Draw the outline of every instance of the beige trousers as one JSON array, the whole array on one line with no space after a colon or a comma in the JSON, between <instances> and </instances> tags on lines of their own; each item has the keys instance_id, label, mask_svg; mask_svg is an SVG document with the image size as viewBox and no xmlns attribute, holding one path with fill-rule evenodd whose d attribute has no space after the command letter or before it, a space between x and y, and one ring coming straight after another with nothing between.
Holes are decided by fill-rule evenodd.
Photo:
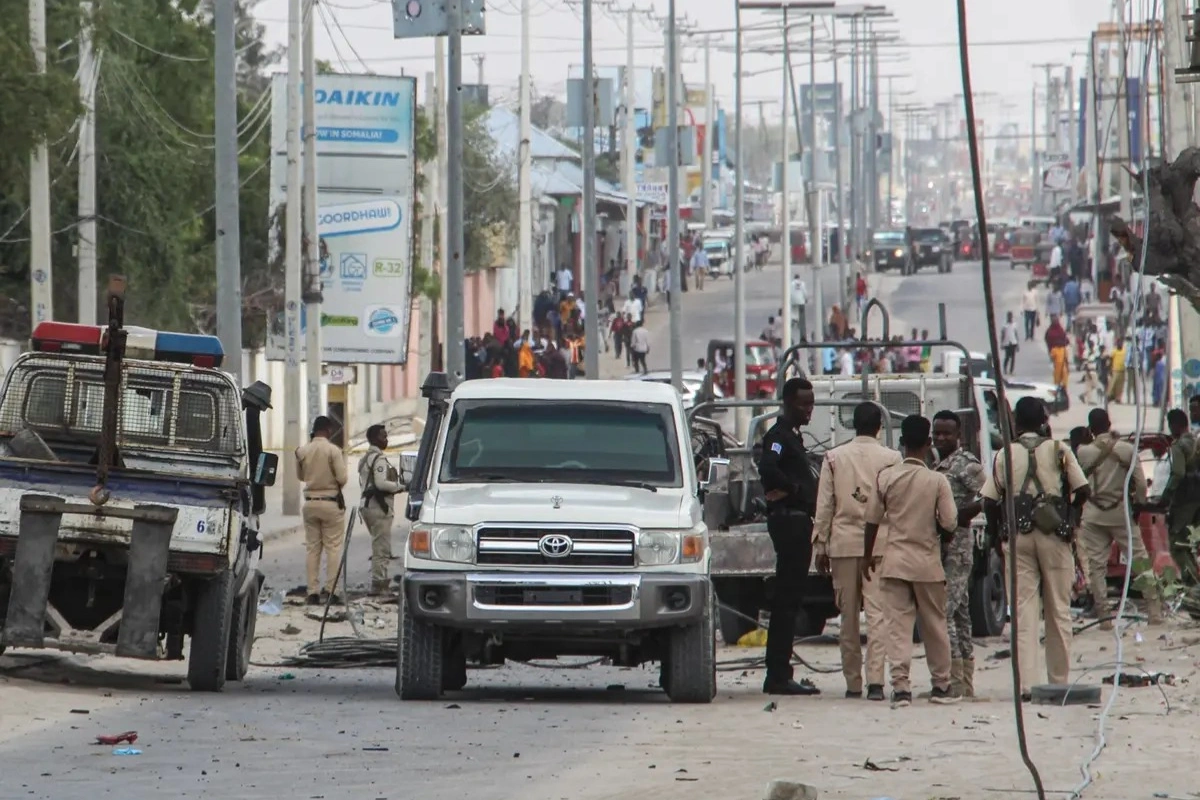
<instances>
[{"instance_id":1,"label":"beige trousers","mask_svg":"<svg viewBox=\"0 0 1200 800\"><path fill-rule=\"evenodd\" d=\"M1022 694L1041 682L1041 648L1039 644L1039 623L1044 615L1045 627L1045 658L1049 684L1069 684L1069 662L1072 633L1070 610L1071 589L1074 582L1074 557L1070 545L1058 537L1035 530L1029 533L1017 535L1015 545L1006 545L1006 563L1017 575L1017 598L1012 610L1018 623L1019 669Z\"/></svg>"},{"instance_id":2,"label":"beige trousers","mask_svg":"<svg viewBox=\"0 0 1200 800\"><path fill-rule=\"evenodd\" d=\"M360 512L371 539L371 576L373 584L386 583L389 578L389 563L392 557L392 532L394 519L393 515L383 512L375 501L372 501Z\"/></svg>"},{"instance_id":3,"label":"beige trousers","mask_svg":"<svg viewBox=\"0 0 1200 800\"><path fill-rule=\"evenodd\" d=\"M888 638L887 656L891 669L892 687L895 692L911 692L910 672L913 648L913 629L919 618L926 658L934 687L946 690L950 688L951 655L946 616L947 592L945 582L913 582L890 578L881 578L880 600L884 607Z\"/></svg>"},{"instance_id":4,"label":"beige trousers","mask_svg":"<svg viewBox=\"0 0 1200 800\"><path fill-rule=\"evenodd\" d=\"M848 692L861 692L863 688L863 659L859 617L860 611L865 611L867 626L866 665L866 684L884 686L887 642L883 607L880 602L878 577L864 583L861 572L862 557L839 557L830 559L832 579L841 620L840 645L842 668Z\"/></svg>"},{"instance_id":5,"label":"beige trousers","mask_svg":"<svg viewBox=\"0 0 1200 800\"><path fill-rule=\"evenodd\" d=\"M1107 571L1113 543L1116 542L1124 555L1127 542L1127 530L1125 524L1105 525L1085 521L1080 527L1078 540L1086 566L1089 588L1094 599L1096 612L1100 618L1108 615L1102 612L1111 611L1112 607L1108 600L1107 581ZM1139 527L1135 522L1133 540L1133 564L1149 568L1149 556ZM1144 593L1147 601L1155 601L1158 597L1157 586L1152 586Z\"/></svg>"},{"instance_id":6,"label":"beige trousers","mask_svg":"<svg viewBox=\"0 0 1200 800\"><path fill-rule=\"evenodd\" d=\"M320 570L322 553L326 555L326 578L325 589L331 593L335 592L335 582L341 558L345 534L345 512L333 501L306 501L301 512L305 531L307 589L309 594L317 594L320 590Z\"/></svg>"}]
</instances>

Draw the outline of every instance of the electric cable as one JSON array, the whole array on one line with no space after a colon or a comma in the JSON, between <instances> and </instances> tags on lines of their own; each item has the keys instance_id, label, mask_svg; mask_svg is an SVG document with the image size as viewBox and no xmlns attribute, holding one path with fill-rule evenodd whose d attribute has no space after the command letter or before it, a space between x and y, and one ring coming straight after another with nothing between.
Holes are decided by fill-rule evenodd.
<instances>
[{"instance_id":1,"label":"electric cable","mask_svg":"<svg viewBox=\"0 0 1200 800\"><path fill-rule=\"evenodd\" d=\"M206 63L212 59L209 57L198 57L186 56L165 52L145 44L119 29L114 26L108 25L107 29L139 48L153 54L173 61L193 63Z\"/></svg>"},{"instance_id":2,"label":"electric cable","mask_svg":"<svg viewBox=\"0 0 1200 800\"><path fill-rule=\"evenodd\" d=\"M989 349L993 363L1000 364L1000 351L994 303L985 201L980 163L979 146L971 81L967 23L966 0L956 0L960 67L973 189L981 253L981 270ZM1019 752L1023 763L1030 775L1039 800L1046 800L1046 792L1039 771L1030 756L1024 723L1019 664L1018 614L1010 614L1010 640L1014 714ZM1012 455L1006 455L1004 462L1004 525L1011 555L1016 542L1016 525ZM1004 412L1009 409L1005 381L996 381L997 404L1002 418L999 426L1002 443L1001 453L1011 454L1012 442L1009 419ZM1016 566L1009 562L1009 607L1017 602L1018 579Z\"/></svg>"}]
</instances>

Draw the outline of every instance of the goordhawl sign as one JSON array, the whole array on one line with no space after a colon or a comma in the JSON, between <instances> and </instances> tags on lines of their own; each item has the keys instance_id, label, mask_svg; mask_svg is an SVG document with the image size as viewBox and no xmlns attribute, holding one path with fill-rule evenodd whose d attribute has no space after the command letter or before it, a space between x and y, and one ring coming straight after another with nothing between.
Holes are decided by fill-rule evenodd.
<instances>
[{"instance_id":1,"label":"goordhawl sign","mask_svg":"<svg viewBox=\"0 0 1200 800\"><path fill-rule=\"evenodd\" d=\"M328 363L404 363L407 359L411 305L412 212L414 193L415 78L339 74L318 76L315 89L316 134L318 161L318 226L322 302L320 315L322 360ZM275 212L285 204L287 191L286 136L287 107L286 76L275 75L272 138L272 219L280 218ZM271 360L286 360L283 314L273 321L266 353ZM300 337L303 350L303 329L312 322L302 313ZM275 231L270 242L275 246L281 240Z\"/></svg>"}]
</instances>

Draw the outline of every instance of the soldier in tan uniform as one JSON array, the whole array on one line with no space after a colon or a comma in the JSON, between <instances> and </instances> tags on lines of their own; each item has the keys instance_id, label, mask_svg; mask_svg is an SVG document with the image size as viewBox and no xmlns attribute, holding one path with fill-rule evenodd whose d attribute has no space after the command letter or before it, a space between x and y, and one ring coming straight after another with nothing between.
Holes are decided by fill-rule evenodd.
<instances>
[{"instance_id":1,"label":"soldier in tan uniform","mask_svg":"<svg viewBox=\"0 0 1200 800\"><path fill-rule=\"evenodd\" d=\"M928 468L927 462L931 445L931 422L923 416L909 415L900 426L904 461L881 471L865 515L865 552L862 570L865 579L878 567L880 574L880 601L884 605L893 692L893 707L905 707L912 703L910 672L913 646L912 633L918 617L932 680L931 703L950 704L960 701L951 691L951 656L946 617L946 578L941 558L942 544L952 537L959 518L950 484L945 476ZM887 539L881 562L874 550L879 527L887 523Z\"/></svg>"},{"instance_id":2,"label":"soldier in tan uniform","mask_svg":"<svg viewBox=\"0 0 1200 800\"><path fill-rule=\"evenodd\" d=\"M1133 445L1111 430L1111 421L1105 409L1096 408L1089 413L1088 426L1094 441L1079 447L1077 454L1079 464L1091 487L1091 494L1083 508L1078 540L1086 561L1088 581L1101 629L1112 630L1112 606L1108 599L1107 570L1113 543L1117 543L1124 555L1128 541L1128 523L1132 523L1133 564L1135 570L1146 570L1152 567L1136 516L1147 501L1147 483ZM1162 610L1156 586L1150 585L1144 592L1150 624L1162 624ZM1126 510L1126 478L1132 467L1130 504L1134 512L1132 520Z\"/></svg>"},{"instance_id":3,"label":"soldier in tan uniform","mask_svg":"<svg viewBox=\"0 0 1200 800\"><path fill-rule=\"evenodd\" d=\"M369 427L366 434L369 445L368 451L359 464L359 480L362 493L360 512L364 523L370 534L372 545L372 594L380 595L388 593L388 569L392 554L392 531L394 519L394 496L403 490L397 470L388 460L384 452L389 444L385 426L377 424Z\"/></svg>"},{"instance_id":4,"label":"soldier in tan uniform","mask_svg":"<svg viewBox=\"0 0 1200 800\"><path fill-rule=\"evenodd\" d=\"M1085 502L1090 491L1088 481L1068 446L1040 435L1047 418L1044 404L1035 397L1023 397L1016 403L1013 416L1018 437L1008 450L998 453L981 492L991 527L997 525L1002 497L1011 490L1005 485L1007 452L1012 451L1012 489L1017 516L1013 526L1017 531L1016 542L1007 542L1006 564L1017 571L1018 596L1012 604L1018 631L1021 698L1030 700L1032 686L1039 683L1040 663L1039 623L1044 616L1047 672L1050 684L1069 684L1071 635L1070 594L1076 572L1071 542L1067 498L1062 497L1064 480L1077 508ZM1032 499L1041 496L1050 501L1035 512ZM1028 473L1031 462L1035 465L1034 473Z\"/></svg>"},{"instance_id":5,"label":"soldier in tan uniform","mask_svg":"<svg viewBox=\"0 0 1200 800\"><path fill-rule=\"evenodd\" d=\"M322 553L326 554L326 581L323 591L332 596L332 602L340 603L335 584L345 536L345 503L342 491L347 481L347 471L342 451L329 438L335 428L331 419L319 415L313 422L310 442L296 450L298 476L305 484L305 500L302 511L305 532L308 605L320 605L322 601L320 591L320 566Z\"/></svg>"},{"instance_id":6,"label":"soldier in tan uniform","mask_svg":"<svg viewBox=\"0 0 1200 800\"><path fill-rule=\"evenodd\" d=\"M878 596L878 580L864 580L862 569L864 549L864 515L879 474L884 468L901 462L900 452L885 447L877 439L882 423L882 412L877 404L865 402L855 407L853 421L856 435L853 440L828 452L822 465L814 526L814 550L818 572L832 574L836 602L841 613L840 648L847 697L861 697L863 686L863 659L859 621L860 610L865 611L867 623L866 681L868 700L884 701L886 641L883 609Z\"/></svg>"}]
</instances>

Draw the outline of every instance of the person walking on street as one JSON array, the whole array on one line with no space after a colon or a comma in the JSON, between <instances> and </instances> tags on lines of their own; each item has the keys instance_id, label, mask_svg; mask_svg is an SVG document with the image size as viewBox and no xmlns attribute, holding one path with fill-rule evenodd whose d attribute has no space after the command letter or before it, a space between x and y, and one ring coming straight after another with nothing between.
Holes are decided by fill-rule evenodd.
<instances>
[{"instance_id":1,"label":"person walking on street","mask_svg":"<svg viewBox=\"0 0 1200 800\"><path fill-rule=\"evenodd\" d=\"M345 534L345 504L343 489L347 482L347 472L342 450L330 440L335 427L330 417L318 416L313 420L310 442L295 450L298 478L305 483L302 516L305 532L307 591L307 605L319 605L323 602L320 578L321 555L325 554L326 578L323 593L331 596L332 604L340 604L342 600L335 592Z\"/></svg>"},{"instance_id":2,"label":"person walking on street","mask_svg":"<svg viewBox=\"0 0 1200 800\"><path fill-rule=\"evenodd\" d=\"M793 324L798 335L794 337L794 342L807 341L807 321L806 316L807 294L807 288L805 283L801 278L799 274L795 274L792 280L790 292L790 302L792 306L792 314Z\"/></svg>"},{"instance_id":3,"label":"person walking on street","mask_svg":"<svg viewBox=\"0 0 1200 800\"><path fill-rule=\"evenodd\" d=\"M1012 312L1008 312L1005 324L1000 332L1000 343L1004 353L1003 362L1003 370L1006 375L1012 375L1015 369L1015 361L1020 342L1020 335Z\"/></svg>"},{"instance_id":4,"label":"person walking on street","mask_svg":"<svg viewBox=\"0 0 1200 800\"><path fill-rule=\"evenodd\" d=\"M1030 700L1032 687L1040 682L1039 620L1045 619L1045 659L1049 684L1069 684L1072 632L1070 603L1075 574L1075 562L1071 544L1070 502L1079 510L1090 494L1090 487L1074 455L1066 445L1041 435L1047 423L1045 404L1033 396L1020 398L1013 412L1018 439L997 455L982 491L989 525L998 532L1002 497L1012 494L1016 511L1016 540L1007 542L1005 563L1017 572L1018 596L1011 605L1019 636L1019 671L1022 699ZM1011 462L1012 485L1006 484L1006 462ZM1063 496L1063 484L1073 497Z\"/></svg>"},{"instance_id":5,"label":"person walking on street","mask_svg":"<svg viewBox=\"0 0 1200 800\"><path fill-rule=\"evenodd\" d=\"M1055 384L1059 389L1061 395L1066 396L1069 380L1069 350L1070 340L1065 330L1060 323L1058 316L1053 316L1045 334L1045 341L1053 366L1053 379Z\"/></svg>"},{"instance_id":6,"label":"person walking on street","mask_svg":"<svg viewBox=\"0 0 1200 800\"><path fill-rule=\"evenodd\" d=\"M881 471L865 512L865 549L862 573L865 580L879 568L881 601L884 606L888 640L887 654L891 670L893 707L905 707L912 703L910 675L914 627L919 619L932 684L931 703L950 704L960 700L951 693L951 655L946 616L946 576L942 565L941 546L958 524L958 512L948 480L926 466L931 443L929 419L911 414L900 424L904 461ZM875 551L879 528L886 523L887 537L881 560Z\"/></svg>"},{"instance_id":7,"label":"person walking on street","mask_svg":"<svg viewBox=\"0 0 1200 800\"><path fill-rule=\"evenodd\" d=\"M1179 569L1180 581L1190 591L1187 600L1188 610L1200 612L1200 598L1194 596L1200 586L1200 577L1190 530L1200 512L1200 459L1195 436L1191 430L1188 415L1180 409L1172 409L1167 416L1168 429L1173 440L1170 450L1170 476L1162 494L1162 503L1167 506L1168 533L1172 554Z\"/></svg>"},{"instance_id":8,"label":"person walking on street","mask_svg":"<svg viewBox=\"0 0 1200 800\"><path fill-rule=\"evenodd\" d=\"M360 514L369 532L372 546L371 561L371 594L384 595L389 593L389 563L392 557L392 531L394 519L394 496L404 490L397 470L388 460L385 453L388 445L387 431L384 425L376 424L369 427L366 434L369 448L359 464L359 481L362 494L360 506Z\"/></svg>"},{"instance_id":9,"label":"person walking on street","mask_svg":"<svg viewBox=\"0 0 1200 800\"><path fill-rule=\"evenodd\" d=\"M933 444L938 459L933 470L946 476L951 488L958 515L956 528L952 539L943 550L943 566L946 577L946 619L951 652L951 687L955 696L974 697L974 677L973 630L969 598L969 584L973 568L974 540L970 526L972 520L982 512L982 504L979 495L986 478L985 470L977 457L961 445L961 420L953 411L943 410L936 413L933 420Z\"/></svg>"},{"instance_id":10,"label":"person walking on street","mask_svg":"<svg viewBox=\"0 0 1200 800\"><path fill-rule=\"evenodd\" d=\"M854 439L827 452L821 468L813 535L815 561L818 572L832 575L835 599L841 618L839 641L847 697L861 697L863 690L863 656L860 635L859 614L865 612L867 624L866 671L867 700L884 701L886 641L883 607L880 602L877 579L864 580L863 571L865 512L880 471L901 462L899 452L881 444L877 439L883 421L881 408L876 403L862 402L853 411Z\"/></svg>"},{"instance_id":11,"label":"person walking on street","mask_svg":"<svg viewBox=\"0 0 1200 800\"><path fill-rule=\"evenodd\" d=\"M696 286L698 290L703 290L705 278L710 267L710 264L707 252L701 243L697 242L691 258L691 271L695 276Z\"/></svg>"},{"instance_id":12,"label":"person walking on street","mask_svg":"<svg viewBox=\"0 0 1200 800\"><path fill-rule=\"evenodd\" d=\"M1037 286L1036 282L1030 281L1022 298L1022 309L1024 325L1025 341L1034 341L1038 315L1039 305Z\"/></svg>"},{"instance_id":13,"label":"person walking on street","mask_svg":"<svg viewBox=\"0 0 1200 800\"><path fill-rule=\"evenodd\" d=\"M647 374L646 358L650 350L650 342L649 333L642 322L635 322L629 338L629 351L632 355L632 368L635 373L640 370L642 374Z\"/></svg>"},{"instance_id":14,"label":"person walking on street","mask_svg":"<svg viewBox=\"0 0 1200 800\"><path fill-rule=\"evenodd\" d=\"M1090 495L1082 510L1079 539L1085 560L1088 582L1101 629L1112 630L1111 608L1108 598L1107 577L1108 562L1114 542L1125 552L1128 540L1128 527L1132 510L1133 530L1138 531L1137 517L1147 500L1147 484L1133 445L1112 431L1109 415L1104 409L1096 408L1089 413L1088 429L1094 440L1079 447L1076 458L1091 487ZM1162 611L1157 587L1151 586L1143 591L1147 606L1147 615L1151 625L1162 625ZM1148 553L1141 534L1132 536L1132 559L1128 562L1140 570L1151 567ZM1125 486L1132 467L1132 496L1127 496Z\"/></svg>"},{"instance_id":15,"label":"person walking on street","mask_svg":"<svg viewBox=\"0 0 1200 800\"><path fill-rule=\"evenodd\" d=\"M810 421L815 401L812 384L804 378L791 378L783 386L781 415L764 437L758 467L768 507L768 530L776 555L774 594L771 606L766 651L766 676L763 687L763 693L785 695L814 695L821 693L810 680L794 681L791 663L796 617L804 592L812 559L813 516L817 498L817 477L798 431Z\"/></svg>"}]
</instances>

